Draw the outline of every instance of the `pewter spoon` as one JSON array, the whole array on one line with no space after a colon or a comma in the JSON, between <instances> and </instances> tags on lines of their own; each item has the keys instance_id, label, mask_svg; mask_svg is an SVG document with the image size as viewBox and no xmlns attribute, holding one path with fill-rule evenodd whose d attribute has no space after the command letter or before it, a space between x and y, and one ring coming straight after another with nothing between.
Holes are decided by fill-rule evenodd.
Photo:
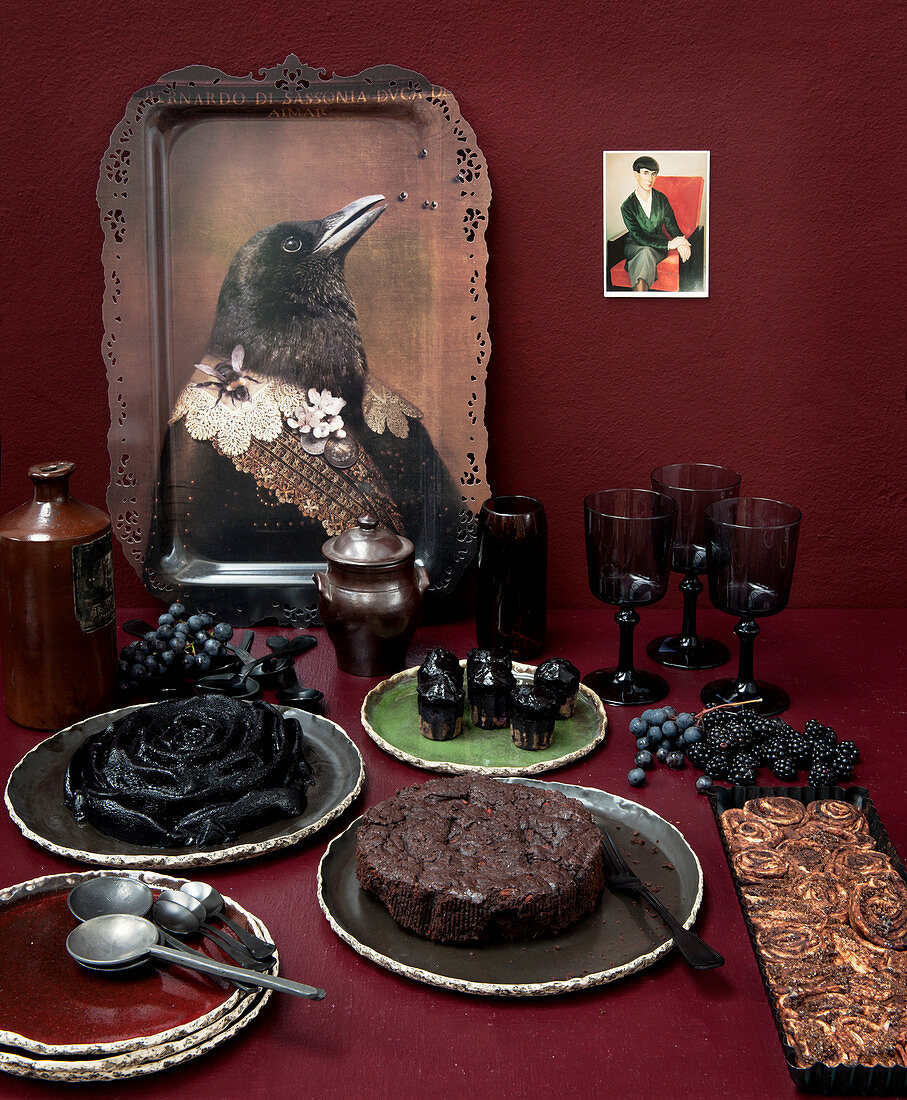
<instances>
[{"instance_id":1,"label":"pewter spoon","mask_svg":"<svg viewBox=\"0 0 907 1100\"><path fill-rule=\"evenodd\" d=\"M67 898L68 907L73 916L81 922L104 914L121 914L145 916L151 908L154 900L152 891L148 886L134 879L109 876L100 876L84 880L70 891Z\"/></svg>"},{"instance_id":2,"label":"pewter spoon","mask_svg":"<svg viewBox=\"0 0 907 1100\"><path fill-rule=\"evenodd\" d=\"M147 885L133 879L110 876L99 876L82 882L69 892L67 899L68 908L74 917L81 922L103 915L129 915L145 917L152 908L154 901L153 893ZM162 931L161 938L166 945L178 950L185 951L189 949L169 935L167 931ZM257 965L257 961L248 956L248 963ZM139 966L141 962L131 965Z\"/></svg>"},{"instance_id":3,"label":"pewter spoon","mask_svg":"<svg viewBox=\"0 0 907 1100\"><path fill-rule=\"evenodd\" d=\"M111 914L93 918L74 929L66 939L66 950L76 962L89 968L112 971L150 957L244 984L266 988L310 999L323 999L326 991L282 978L216 962L205 955L189 950L179 951L160 945L158 928L145 918L128 915Z\"/></svg>"},{"instance_id":4,"label":"pewter spoon","mask_svg":"<svg viewBox=\"0 0 907 1100\"><path fill-rule=\"evenodd\" d=\"M225 953L239 965L250 969L267 970L274 959L264 961L255 957L237 940L218 931L205 922L205 908L191 896L180 891L164 890L151 909L154 920L161 928L178 936L184 936L199 933L218 944Z\"/></svg>"},{"instance_id":5,"label":"pewter spoon","mask_svg":"<svg viewBox=\"0 0 907 1100\"><path fill-rule=\"evenodd\" d=\"M216 917L230 928L255 959L266 959L272 955L275 949L275 945L254 935L227 916L225 912L225 898L212 886L199 880L183 884L181 892L188 894L202 905L208 917Z\"/></svg>"}]
</instances>

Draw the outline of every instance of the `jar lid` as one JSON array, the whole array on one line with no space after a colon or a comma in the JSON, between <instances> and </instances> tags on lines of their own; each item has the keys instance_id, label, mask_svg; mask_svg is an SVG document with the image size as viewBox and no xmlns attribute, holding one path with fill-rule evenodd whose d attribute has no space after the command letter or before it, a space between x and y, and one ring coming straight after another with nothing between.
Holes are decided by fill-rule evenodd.
<instances>
[{"instance_id":1,"label":"jar lid","mask_svg":"<svg viewBox=\"0 0 907 1100\"><path fill-rule=\"evenodd\" d=\"M381 567L395 564L414 554L414 544L408 539L398 535L388 528L379 525L378 520L370 514L360 516L358 525L326 541L322 547L322 554L329 562L349 566Z\"/></svg>"}]
</instances>

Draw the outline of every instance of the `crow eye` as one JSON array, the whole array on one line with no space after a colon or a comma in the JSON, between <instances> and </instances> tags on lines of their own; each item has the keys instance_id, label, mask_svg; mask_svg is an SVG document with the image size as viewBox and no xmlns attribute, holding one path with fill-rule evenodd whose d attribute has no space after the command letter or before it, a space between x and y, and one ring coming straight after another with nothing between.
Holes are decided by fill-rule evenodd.
<instances>
[{"instance_id":1,"label":"crow eye","mask_svg":"<svg viewBox=\"0 0 907 1100\"><path fill-rule=\"evenodd\" d=\"M298 251L302 248L302 243L299 237L295 236L290 236L283 241L282 246L283 250L289 253L293 253Z\"/></svg>"}]
</instances>

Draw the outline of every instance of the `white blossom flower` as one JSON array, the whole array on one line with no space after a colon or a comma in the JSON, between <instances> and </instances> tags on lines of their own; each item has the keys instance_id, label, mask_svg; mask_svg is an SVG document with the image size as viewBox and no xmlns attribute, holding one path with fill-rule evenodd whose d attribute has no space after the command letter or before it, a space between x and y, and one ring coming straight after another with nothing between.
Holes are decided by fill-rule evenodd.
<instances>
[{"instance_id":1,"label":"white blossom flower","mask_svg":"<svg viewBox=\"0 0 907 1100\"><path fill-rule=\"evenodd\" d=\"M334 396L326 389L320 392L314 388L308 390L308 403L295 408L287 418L288 426L304 435L311 433L315 439L323 439L334 433L339 438L345 438L344 422L339 414L346 403L344 399Z\"/></svg>"}]
</instances>

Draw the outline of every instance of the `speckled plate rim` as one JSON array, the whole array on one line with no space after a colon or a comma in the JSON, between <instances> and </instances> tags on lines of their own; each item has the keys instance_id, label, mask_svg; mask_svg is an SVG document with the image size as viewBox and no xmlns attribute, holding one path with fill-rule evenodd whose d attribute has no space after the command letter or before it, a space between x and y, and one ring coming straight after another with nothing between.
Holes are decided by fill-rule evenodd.
<instances>
[{"instance_id":1,"label":"speckled plate rim","mask_svg":"<svg viewBox=\"0 0 907 1100\"><path fill-rule=\"evenodd\" d=\"M91 717L64 729L41 742L24 755L12 770L4 791L4 801L10 817L26 838L46 849L64 857L109 867L155 868L174 869L211 866L250 859L297 844L323 828L347 809L361 792L365 776L364 761L358 748L343 728L329 719L287 706L278 707L284 714L330 728L339 738L335 743L346 753L357 774L350 787L316 820L295 828L287 828L286 822L276 822L273 827L279 831L262 841L235 844L219 849L174 852L165 848L154 854L136 847L117 853L91 851L58 843L31 828L16 810L9 792L16 776L31 758L40 762L45 754L55 755L54 746L67 735L89 722L91 727L85 734L86 738L120 716L139 707L129 706ZM335 744L325 739L322 745Z\"/></svg>"},{"instance_id":2,"label":"speckled plate rim","mask_svg":"<svg viewBox=\"0 0 907 1100\"><path fill-rule=\"evenodd\" d=\"M317 888L319 904L330 926L339 937L359 954L391 972L427 984L469 994L505 996L538 996L569 993L619 980L653 964L673 947L673 939L669 937L655 948L620 966L567 979L535 983L482 983L440 974L402 963L361 942L336 919L324 897L324 868L330 858L332 848L358 826L361 818L353 822L330 842L319 864ZM635 812L641 811L646 818L663 826L687 849L695 867L697 879L695 895L689 916L683 923L686 928L692 927L702 903L704 881L701 865L696 854L681 832L669 822L648 808L617 795L597 789L555 782L526 779L521 781L531 785L559 791L584 803L600 806L602 799L612 801L615 807L632 806ZM471 950L482 950L474 945L468 945ZM505 778L505 782L518 780Z\"/></svg>"},{"instance_id":3,"label":"speckled plate rim","mask_svg":"<svg viewBox=\"0 0 907 1100\"><path fill-rule=\"evenodd\" d=\"M494 766L430 760L410 754L387 741L371 724L367 716L367 710L373 707L380 697L400 684L416 678L419 666L414 666L398 673L378 684L366 694L360 713L361 722L366 733L381 749L397 759L430 771L449 774L461 774L467 772L494 777L519 777L541 774L567 765L588 755L605 740L607 732L608 719L600 698L589 688L581 682L579 690L600 719L599 731L589 742L575 750L560 757L522 766ZM514 672L530 678L534 674L536 666L513 662ZM465 668L465 661L461 659L460 664Z\"/></svg>"},{"instance_id":4,"label":"speckled plate rim","mask_svg":"<svg viewBox=\"0 0 907 1100\"><path fill-rule=\"evenodd\" d=\"M74 1068L75 1063L40 1060L0 1051L0 1070L15 1076L65 1083L88 1084L94 1082L120 1080L152 1074L174 1067L205 1054L231 1039L254 1020L268 1001L271 991L266 990L251 997L251 1003L233 1020L200 1042L197 1035L191 1036L175 1052L152 1060L123 1065L109 1065L107 1060L99 1060L96 1066L86 1063L84 1068Z\"/></svg>"},{"instance_id":5,"label":"speckled plate rim","mask_svg":"<svg viewBox=\"0 0 907 1100\"><path fill-rule=\"evenodd\" d=\"M222 1003L195 1019L162 1032L103 1043L69 1044L52 1044L0 1028L0 1044L21 1049L21 1057L26 1058L28 1053L39 1055L44 1060L58 1056L92 1059L96 1060L131 1053L139 1056L148 1049L187 1039L192 1043L198 1042L198 1033L218 1022L238 1008L247 1008L257 993L251 994L236 988ZM179 888L187 879L136 869L113 870L99 869L40 877L0 889L0 908L24 897L67 892L82 881L104 875L135 879L155 889ZM272 942L270 932L260 920L229 897L225 896L227 910L231 916L240 916L257 935ZM271 973L277 973L279 966L276 962Z\"/></svg>"}]
</instances>

